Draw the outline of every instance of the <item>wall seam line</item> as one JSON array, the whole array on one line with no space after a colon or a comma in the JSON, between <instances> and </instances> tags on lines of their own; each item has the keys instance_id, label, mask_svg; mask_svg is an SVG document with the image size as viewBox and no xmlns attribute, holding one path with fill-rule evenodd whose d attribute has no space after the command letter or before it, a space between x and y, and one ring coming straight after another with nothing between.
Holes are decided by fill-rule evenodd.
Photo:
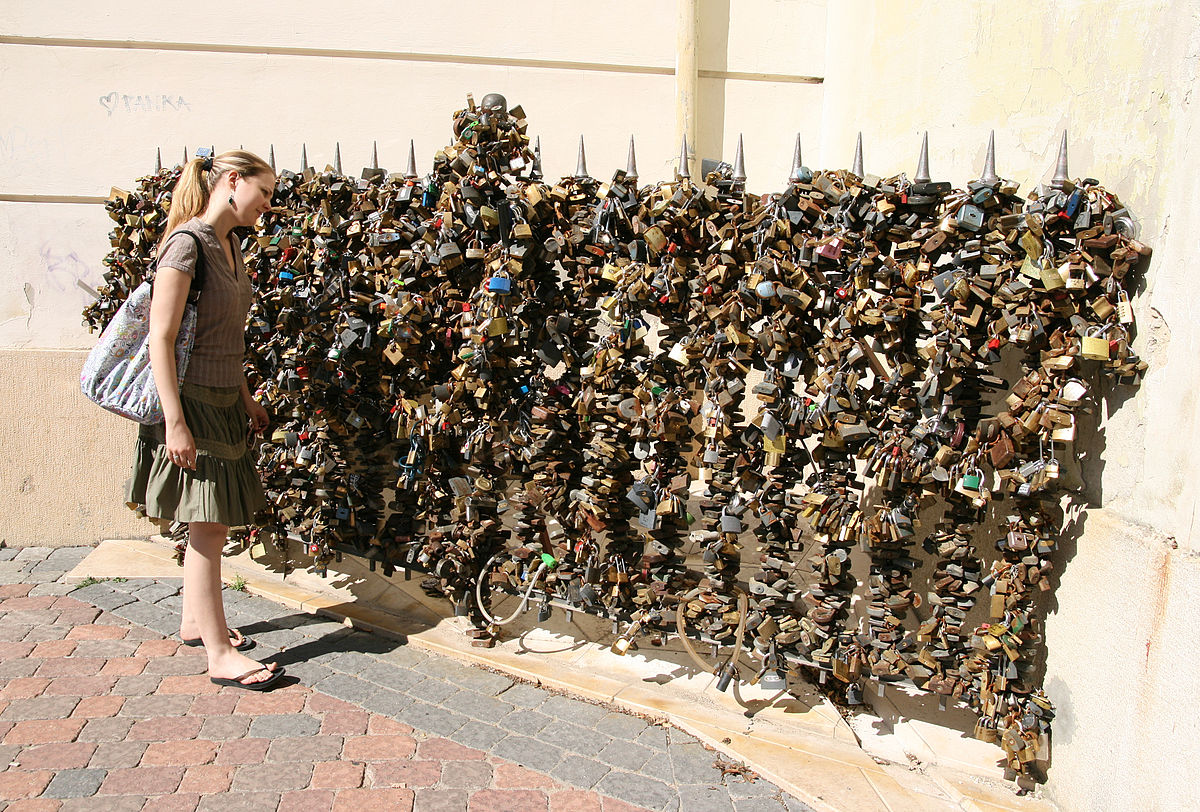
<instances>
[{"instance_id":1,"label":"wall seam line","mask_svg":"<svg viewBox=\"0 0 1200 812\"><path fill-rule=\"evenodd\" d=\"M156 41L37 37L6 35L0 37L0 44L26 46L142 50L186 52L358 59L476 65L515 68L625 73L647 75L674 76L674 66L635 65L561 60L547 60L461 54L381 51L357 49L334 49L263 45L244 45ZM823 82L823 77L781 73L699 70L700 78L736 81L819 84Z\"/></svg>"}]
</instances>

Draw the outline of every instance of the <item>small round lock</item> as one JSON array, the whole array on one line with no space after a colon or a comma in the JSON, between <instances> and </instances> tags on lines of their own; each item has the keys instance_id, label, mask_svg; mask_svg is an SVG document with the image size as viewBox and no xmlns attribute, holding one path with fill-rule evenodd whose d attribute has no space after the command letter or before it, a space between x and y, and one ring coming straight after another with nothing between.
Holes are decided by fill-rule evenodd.
<instances>
[{"instance_id":1,"label":"small round lock","mask_svg":"<svg viewBox=\"0 0 1200 812\"><path fill-rule=\"evenodd\" d=\"M776 294L776 284L768 280L763 281L758 283L755 289L757 295L762 299L768 299L773 298Z\"/></svg>"}]
</instances>

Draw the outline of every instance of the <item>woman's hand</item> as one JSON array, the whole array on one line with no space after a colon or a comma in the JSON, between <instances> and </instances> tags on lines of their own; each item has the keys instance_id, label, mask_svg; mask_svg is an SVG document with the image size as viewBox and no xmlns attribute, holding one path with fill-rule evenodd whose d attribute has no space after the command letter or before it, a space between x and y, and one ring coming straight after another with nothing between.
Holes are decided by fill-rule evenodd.
<instances>
[{"instance_id":1,"label":"woman's hand","mask_svg":"<svg viewBox=\"0 0 1200 812\"><path fill-rule=\"evenodd\" d=\"M174 464L184 469L195 470L196 466L197 452L193 435L185 422L181 420L176 422L168 422L166 426L166 446L168 459Z\"/></svg>"},{"instance_id":2,"label":"woman's hand","mask_svg":"<svg viewBox=\"0 0 1200 812\"><path fill-rule=\"evenodd\" d=\"M255 400L250 399L243 404L249 420L249 424L252 432L259 433L265 430L269 424L269 418L268 414L263 406Z\"/></svg>"}]
</instances>

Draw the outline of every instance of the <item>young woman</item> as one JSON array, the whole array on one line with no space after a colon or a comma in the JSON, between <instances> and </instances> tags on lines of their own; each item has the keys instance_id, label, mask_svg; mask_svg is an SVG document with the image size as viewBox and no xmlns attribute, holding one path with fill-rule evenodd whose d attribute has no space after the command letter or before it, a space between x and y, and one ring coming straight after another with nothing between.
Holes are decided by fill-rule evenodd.
<instances>
[{"instance_id":1,"label":"young woman","mask_svg":"<svg viewBox=\"0 0 1200 812\"><path fill-rule=\"evenodd\" d=\"M277 685L284 672L273 663L263 665L241 653L253 643L226 625L221 590L221 557L229 526L247 525L266 501L247 446L248 430L261 431L268 425L268 413L252 396L243 373L244 329L252 293L233 228L250 227L269 207L276 179L270 165L251 153L238 150L189 160L173 192L166 232L160 247L150 315L150 362L166 422L140 428L127 501L144 507L149 517L188 524L190 549L185 557L181 635L184 643L206 647L209 676L215 683L262 691ZM174 346L197 263L198 246L203 253L202 291L198 299L195 344L181 389L178 384Z\"/></svg>"}]
</instances>

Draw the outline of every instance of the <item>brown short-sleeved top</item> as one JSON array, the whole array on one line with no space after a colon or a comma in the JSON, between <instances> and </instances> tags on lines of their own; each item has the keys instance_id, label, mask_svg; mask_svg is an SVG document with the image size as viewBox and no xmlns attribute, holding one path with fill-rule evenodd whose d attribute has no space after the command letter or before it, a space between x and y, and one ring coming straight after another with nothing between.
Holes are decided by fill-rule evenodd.
<instances>
[{"instance_id":1,"label":"brown short-sleeved top","mask_svg":"<svg viewBox=\"0 0 1200 812\"><path fill-rule=\"evenodd\" d=\"M205 272L202 291L197 304L196 337L185 380L192 383L208 386L239 386L244 382L245 325L252 298L252 288L243 266L240 249L231 234L234 265L232 269L212 226L197 217L181 224L160 249L158 267L171 267L190 274L194 273L196 257L196 241L177 235L179 231L189 231L198 237L204 251Z\"/></svg>"}]
</instances>

